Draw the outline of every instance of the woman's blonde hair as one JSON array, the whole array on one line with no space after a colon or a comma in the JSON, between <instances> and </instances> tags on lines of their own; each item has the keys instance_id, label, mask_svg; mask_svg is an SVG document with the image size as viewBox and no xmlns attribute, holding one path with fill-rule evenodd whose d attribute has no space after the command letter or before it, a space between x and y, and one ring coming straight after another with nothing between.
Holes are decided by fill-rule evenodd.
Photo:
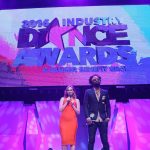
<instances>
[{"instance_id":1,"label":"woman's blonde hair","mask_svg":"<svg viewBox=\"0 0 150 150\"><path fill-rule=\"evenodd\" d=\"M72 98L73 97L75 100L76 98L76 92L74 87L69 85L70 86L67 86L64 92L64 97L67 98L68 96L67 90L70 88L72 88L73 92Z\"/></svg>"}]
</instances>

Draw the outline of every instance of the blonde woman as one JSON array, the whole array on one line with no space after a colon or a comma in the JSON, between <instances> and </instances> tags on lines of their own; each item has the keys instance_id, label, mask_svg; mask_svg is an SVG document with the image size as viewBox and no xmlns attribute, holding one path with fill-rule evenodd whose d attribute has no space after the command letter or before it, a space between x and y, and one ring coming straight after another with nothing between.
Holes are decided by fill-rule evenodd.
<instances>
[{"instance_id":1,"label":"blonde woman","mask_svg":"<svg viewBox=\"0 0 150 150\"><path fill-rule=\"evenodd\" d=\"M78 128L77 116L75 115L80 114L80 104L79 99L76 98L76 95L75 90L73 86L67 86L64 92L64 96L60 99L59 108L59 109L62 113L61 112L60 123L60 131L62 142L62 150L67 150L69 144L71 150L75 150L76 138L77 126Z\"/></svg>"}]
</instances>

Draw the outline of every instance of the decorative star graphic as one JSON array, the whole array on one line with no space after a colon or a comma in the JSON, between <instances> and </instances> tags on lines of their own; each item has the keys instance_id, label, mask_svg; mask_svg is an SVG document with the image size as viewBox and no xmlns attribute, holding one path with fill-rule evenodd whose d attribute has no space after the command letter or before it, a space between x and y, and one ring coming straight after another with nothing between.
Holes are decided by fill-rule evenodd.
<instances>
[{"instance_id":1,"label":"decorative star graphic","mask_svg":"<svg viewBox=\"0 0 150 150\"><path fill-rule=\"evenodd\" d=\"M57 18L56 18L50 23L51 24L47 27L48 31L46 38L46 41L49 42L53 43L54 44L59 48L63 50L64 49L64 45L62 36L67 33L75 29L77 26L70 26L60 27L59 22Z\"/></svg>"}]
</instances>

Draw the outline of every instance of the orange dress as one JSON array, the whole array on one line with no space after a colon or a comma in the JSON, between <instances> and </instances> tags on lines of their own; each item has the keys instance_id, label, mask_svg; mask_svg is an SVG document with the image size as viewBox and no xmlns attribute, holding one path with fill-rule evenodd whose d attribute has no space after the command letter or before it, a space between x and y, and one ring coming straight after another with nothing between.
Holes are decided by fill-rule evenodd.
<instances>
[{"instance_id":1,"label":"orange dress","mask_svg":"<svg viewBox=\"0 0 150 150\"><path fill-rule=\"evenodd\" d=\"M75 145L76 139L76 134L78 125L77 120L76 113L72 107L70 103L65 107L65 108L62 113L60 119L60 132L62 141L62 145ZM73 99L72 98L71 103L72 101L77 108L77 104L75 99ZM64 98L63 105L66 101L66 98Z\"/></svg>"}]
</instances>

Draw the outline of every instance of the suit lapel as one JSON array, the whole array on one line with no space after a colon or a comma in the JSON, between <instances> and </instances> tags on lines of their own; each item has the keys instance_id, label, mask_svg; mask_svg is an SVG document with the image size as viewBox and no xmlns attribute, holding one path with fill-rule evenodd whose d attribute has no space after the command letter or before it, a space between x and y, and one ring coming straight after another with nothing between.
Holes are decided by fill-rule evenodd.
<instances>
[{"instance_id":1,"label":"suit lapel","mask_svg":"<svg viewBox=\"0 0 150 150\"><path fill-rule=\"evenodd\" d=\"M103 91L104 90L100 89L100 97L99 101L101 101L103 95Z\"/></svg>"}]
</instances>

